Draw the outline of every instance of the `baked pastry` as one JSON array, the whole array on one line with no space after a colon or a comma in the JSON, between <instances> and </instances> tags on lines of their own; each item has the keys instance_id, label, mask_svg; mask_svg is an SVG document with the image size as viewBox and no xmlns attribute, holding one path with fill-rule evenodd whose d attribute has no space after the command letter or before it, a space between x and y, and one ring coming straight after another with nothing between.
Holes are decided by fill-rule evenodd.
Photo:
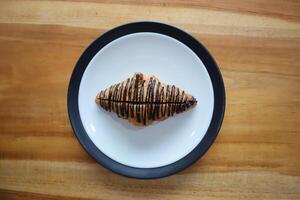
<instances>
[{"instance_id":1,"label":"baked pastry","mask_svg":"<svg viewBox=\"0 0 300 200\"><path fill-rule=\"evenodd\" d=\"M169 85L162 83L153 75L147 76L142 73L135 73L132 77L117 84L113 85L97 94L95 102L108 112L113 111L121 118L127 119L129 123L139 126L146 126L151 124L155 121L162 121L173 115L181 113L197 105L197 100L191 95L173 85Z\"/></svg>"}]
</instances>

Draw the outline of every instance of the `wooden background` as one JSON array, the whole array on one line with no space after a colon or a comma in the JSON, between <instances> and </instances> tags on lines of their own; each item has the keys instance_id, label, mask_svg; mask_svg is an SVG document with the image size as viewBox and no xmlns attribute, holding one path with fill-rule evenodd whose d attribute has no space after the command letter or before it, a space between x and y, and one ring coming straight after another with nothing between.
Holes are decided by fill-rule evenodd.
<instances>
[{"instance_id":1,"label":"wooden background","mask_svg":"<svg viewBox=\"0 0 300 200\"><path fill-rule=\"evenodd\" d=\"M257 0L245 1L205 0L201 1L167 0L162 2L157 0L86 1L0 1L0 199L166 199L300 199L300 0ZM130 179L114 174L98 165L86 153L73 135L67 115L66 98L68 82L74 65L81 54L92 41L105 31L121 24L141 20L153 20L172 24L187 31L203 42L216 59L224 77L227 95L227 109L222 129L215 143L205 156L193 166L178 174L164 179L147 181Z\"/></svg>"}]
</instances>

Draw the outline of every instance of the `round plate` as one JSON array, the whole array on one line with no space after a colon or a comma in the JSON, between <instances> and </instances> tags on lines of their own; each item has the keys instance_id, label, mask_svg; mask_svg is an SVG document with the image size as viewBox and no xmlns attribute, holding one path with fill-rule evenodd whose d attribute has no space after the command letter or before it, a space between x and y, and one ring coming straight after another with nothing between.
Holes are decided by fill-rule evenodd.
<instances>
[{"instance_id":1,"label":"round plate","mask_svg":"<svg viewBox=\"0 0 300 200\"><path fill-rule=\"evenodd\" d=\"M225 109L225 92L222 77L216 63L206 49L193 37L179 29L165 24L153 22L138 22L120 26L105 33L90 45L81 56L75 67L71 77L68 93L68 107L69 117L75 134L86 151L100 164L116 173L130 177L147 179L167 176L183 170L199 159L207 150L213 142L221 126ZM126 120L118 118L114 113L109 113L99 107L95 102L95 97L98 92L133 75L136 71L149 75L155 75L161 82L174 85L193 95L198 101L197 106L189 111L169 118L164 121L145 127L135 127L129 124Z\"/></svg>"}]
</instances>

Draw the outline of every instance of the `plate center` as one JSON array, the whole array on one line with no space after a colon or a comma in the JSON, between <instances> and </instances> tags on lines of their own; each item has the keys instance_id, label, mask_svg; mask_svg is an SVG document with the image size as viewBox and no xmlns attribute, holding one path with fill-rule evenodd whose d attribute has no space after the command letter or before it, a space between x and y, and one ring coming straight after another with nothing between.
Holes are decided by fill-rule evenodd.
<instances>
[{"instance_id":1,"label":"plate center","mask_svg":"<svg viewBox=\"0 0 300 200\"><path fill-rule=\"evenodd\" d=\"M192 50L182 43L177 40L165 35L156 33L143 32L126 35L113 41L100 50L89 63L84 73L80 84L78 100L80 116L84 127L88 135L99 150L112 159L127 166L143 168L151 168L164 166L176 162L188 154L197 146L204 136L209 126L213 114L214 94L211 80L207 71L202 62ZM134 127L125 120L119 118L113 113L109 113L97 106L94 100L97 93L113 84L120 82L133 75L136 72L140 72L150 75L155 75L162 83L173 84L191 94L198 100L198 105L190 111L177 115L159 123L145 127Z\"/></svg>"}]
</instances>

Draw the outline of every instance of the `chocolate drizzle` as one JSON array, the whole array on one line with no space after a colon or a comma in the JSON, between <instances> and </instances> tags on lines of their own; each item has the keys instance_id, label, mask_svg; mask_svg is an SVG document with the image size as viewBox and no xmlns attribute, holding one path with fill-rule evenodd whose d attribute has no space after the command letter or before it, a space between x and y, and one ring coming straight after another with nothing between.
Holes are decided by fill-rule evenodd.
<instances>
[{"instance_id":1,"label":"chocolate drizzle","mask_svg":"<svg viewBox=\"0 0 300 200\"><path fill-rule=\"evenodd\" d=\"M119 117L127 119L131 118L140 124L147 125L153 121L163 119L186 110L197 103L196 99L191 96L188 98L184 91L181 90L173 85L167 85L163 84L157 79L151 76L149 81L145 81L143 73L136 73L132 78L128 78L126 81L111 86L98 94L96 101L106 110L115 112Z\"/></svg>"}]
</instances>

